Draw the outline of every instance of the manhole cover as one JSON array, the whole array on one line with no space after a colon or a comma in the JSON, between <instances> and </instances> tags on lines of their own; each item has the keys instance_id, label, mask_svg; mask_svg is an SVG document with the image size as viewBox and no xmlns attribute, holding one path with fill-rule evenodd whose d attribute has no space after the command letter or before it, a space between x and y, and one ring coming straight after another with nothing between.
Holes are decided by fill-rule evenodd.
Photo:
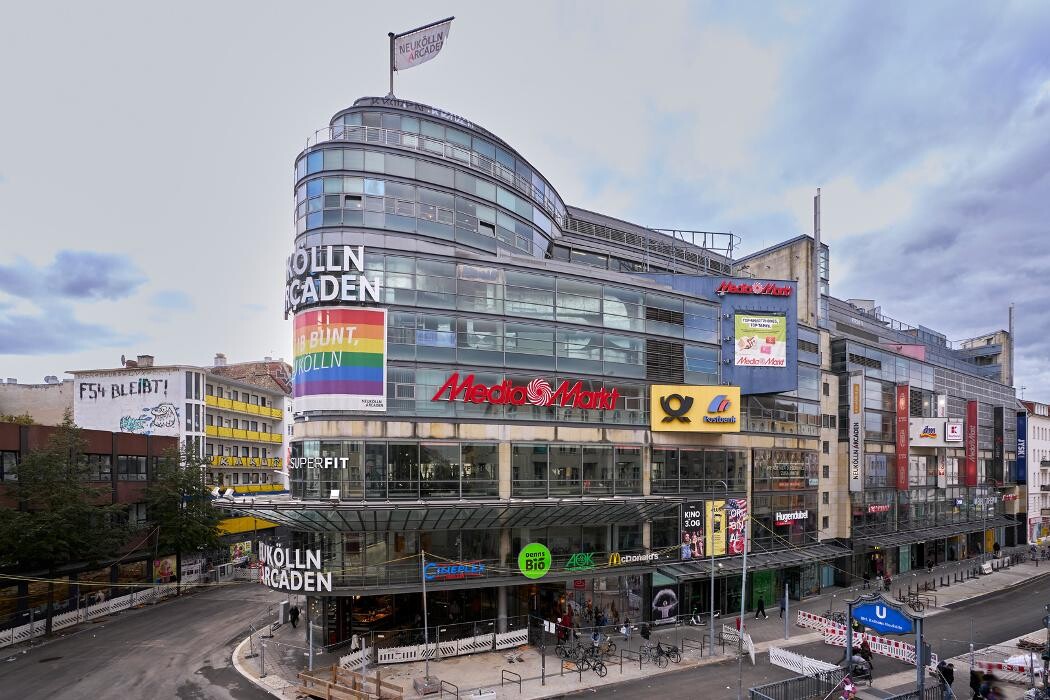
<instances>
[{"instance_id":1,"label":"manhole cover","mask_svg":"<svg viewBox=\"0 0 1050 700\"><path fill-rule=\"evenodd\" d=\"M61 659L63 657L59 656L55 656L51 657L46 657L38 660L38 663L44 663Z\"/></svg>"}]
</instances>

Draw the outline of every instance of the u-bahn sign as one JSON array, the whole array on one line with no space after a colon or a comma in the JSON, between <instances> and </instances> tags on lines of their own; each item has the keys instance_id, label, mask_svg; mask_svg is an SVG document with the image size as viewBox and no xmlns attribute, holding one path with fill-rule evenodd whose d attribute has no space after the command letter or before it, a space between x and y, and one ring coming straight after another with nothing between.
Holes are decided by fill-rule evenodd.
<instances>
[{"instance_id":1,"label":"u-bahn sign","mask_svg":"<svg viewBox=\"0 0 1050 700\"><path fill-rule=\"evenodd\" d=\"M910 618L899 609L883 601L860 604L853 607L853 618L864 625L882 633L901 634L913 632L913 624Z\"/></svg>"}]
</instances>

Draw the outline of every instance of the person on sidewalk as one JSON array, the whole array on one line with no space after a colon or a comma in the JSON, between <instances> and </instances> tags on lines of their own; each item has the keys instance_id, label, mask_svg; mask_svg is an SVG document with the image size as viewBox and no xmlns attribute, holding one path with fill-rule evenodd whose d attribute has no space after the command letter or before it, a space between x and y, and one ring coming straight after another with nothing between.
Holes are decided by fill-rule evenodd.
<instances>
[{"instance_id":1,"label":"person on sidewalk","mask_svg":"<svg viewBox=\"0 0 1050 700\"><path fill-rule=\"evenodd\" d=\"M760 596L757 603L757 607L755 617L756 621L761 615L762 619L769 619L765 609L764 597Z\"/></svg>"},{"instance_id":2,"label":"person on sidewalk","mask_svg":"<svg viewBox=\"0 0 1050 700\"><path fill-rule=\"evenodd\" d=\"M786 595L781 596L779 602L779 618L783 619L787 604L787 600Z\"/></svg>"},{"instance_id":3,"label":"person on sidewalk","mask_svg":"<svg viewBox=\"0 0 1050 700\"><path fill-rule=\"evenodd\" d=\"M868 664L873 671L873 653L867 639L865 637L860 646L860 655Z\"/></svg>"},{"instance_id":4,"label":"person on sidewalk","mask_svg":"<svg viewBox=\"0 0 1050 700\"><path fill-rule=\"evenodd\" d=\"M980 700L982 696L980 690L982 682L981 674L977 671L971 668L970 673L969 685L972 695L970 700Z\"/></svg>"},{"instance_id":5,"label":"person on sidewalk","mask_svg":"<svg viewBox=\"0 0 1050 700\"><path fill-rule=\"evenodd\" d=\"M628 617L625 615L623 619L622 624L620 630L625 642L629 644L631 635L631 623Z\"/></svg>"},{"instance_id":6,"label":"person on sidewalk","mask_svg":"<svg viewBox=\"0 0 1050 700\"><path fill-rule=\"evenodd\" d=\"M865 570L863 577L863 589L865 590L870 589L871 585L871 575L869 571Z\"/></svg>"},{"instance_id":7,"label":"person on sidewalk","mask_svg":"<svg viewBox=\"0 0 1050 700\"><path fill-rule=\"evenodd\" d=\"M293 605L289 610L289 617L293 628L296 628L301 612L297 605Z\"/></svg>"}]
</instances>

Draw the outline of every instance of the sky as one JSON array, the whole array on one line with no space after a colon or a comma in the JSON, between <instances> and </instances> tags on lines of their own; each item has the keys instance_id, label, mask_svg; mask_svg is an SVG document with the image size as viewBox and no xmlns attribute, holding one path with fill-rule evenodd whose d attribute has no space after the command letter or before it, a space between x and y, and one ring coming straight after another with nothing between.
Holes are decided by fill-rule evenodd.
<instances>
[{"instance_id":1,"label":"sky","mask_svg":"<svg viewBox=\"0 0 1050 700\"><path fill-rule=\"evenodd\" d=\"M120 3L8 3L0 24L0 375L29 383L73 369L118 366L120 355L155 354L159 363L209 364L218 351L234 362L270 356L290 359L290 328L282 313L283 261L293 246L293 161L313 134L356 98L387 93L388 35L454 14L449 40L437 59L396 75L395 94L462 115L501 136L541 171L569 203L652 227L734 232L744 254L812 230L812 196L822 187L822 235L831 248L831 291L840 298L873 298L890 317L939 330L954 341L1006 326L1008 306L1015 303L1017 382L1027 399L1050 400L1050 4L1043 2L804 3L468 2L347 3L325 2Z\"/></svg>"}]
</instances>

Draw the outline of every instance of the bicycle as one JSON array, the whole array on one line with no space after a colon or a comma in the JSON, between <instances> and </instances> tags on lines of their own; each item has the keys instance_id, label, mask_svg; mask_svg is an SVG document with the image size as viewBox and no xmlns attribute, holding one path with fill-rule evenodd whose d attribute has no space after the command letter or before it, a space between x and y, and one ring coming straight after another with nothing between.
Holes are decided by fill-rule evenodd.
<instances>
[{"instance_id":1,"label":"bicycle","mask_svg":"<svg viewBox=\"0 0 1050 700\"><path fill-rule=\"evenodd\" d=\"M677 664L681 662L681 654L677 646L669 644L665 646L658 642L656 649L657 653L665 655L670 661Z\"/></svg>"},{"instance_id":2,"label":"bicycle","mask_svg":"<svg viewBox=\"0 0 1050 700\"><path fill-rule=\"evenodd\" d=\"M565 640L567 641L558 642L554 651L558 657L564 660L571 660L576 659L582 655L584 648L579 642Z\"/></svg>"},{"instance_id":3,"label":"bicycle","mask_svg":"<svg viewBox=\"0 0 1050 700\"><path fill-rule=\"evenodd\" d=\"M592 650L583 654L580 658L576 660L577 667L582 670L592 669L600 677L605 677L608 672L607 668L598 654L596 650Z\"/></svg>"}]
</instances>

